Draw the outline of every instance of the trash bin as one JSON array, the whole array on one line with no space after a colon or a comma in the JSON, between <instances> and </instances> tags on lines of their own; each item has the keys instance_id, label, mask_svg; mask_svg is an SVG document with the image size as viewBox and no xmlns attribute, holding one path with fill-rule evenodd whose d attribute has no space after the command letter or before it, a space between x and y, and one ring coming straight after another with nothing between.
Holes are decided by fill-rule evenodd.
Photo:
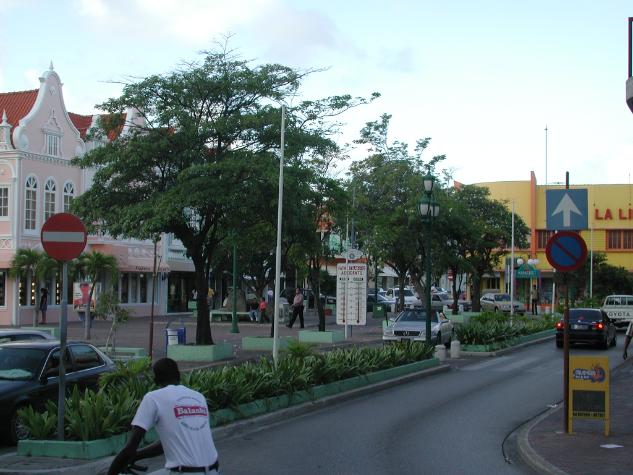
<instances>
[{"instance_id":1,"label":"trash bin","mask_svg":"<svg viewBox=\"0 0 633 475\"><path fill-rule=\"evenodd\" d=\"M385 318L386 314L386 310L385 305L381 304L374 304L373 308L372 317L375 318Z\"/></svg>"},{"instance_id":2,"label":"trash bin","mask_svg":"<svg viewBox=\"0 0 633 475\"><path fill-rule=\"evenodd\" d=\"M180 328L165 328L165 352L167 355L167 346L182 344L186 344L186 327Z\"/></svg>"}]
</instances>

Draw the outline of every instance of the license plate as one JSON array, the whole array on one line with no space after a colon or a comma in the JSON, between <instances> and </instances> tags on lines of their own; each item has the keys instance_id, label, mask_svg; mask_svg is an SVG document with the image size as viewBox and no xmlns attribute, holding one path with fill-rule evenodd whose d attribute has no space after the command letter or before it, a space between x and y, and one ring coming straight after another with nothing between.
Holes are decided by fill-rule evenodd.
<instances>
[{"instance_id":1,"label":"license plate","mask_svg":"<svg viewBox=\"0 0 633 475\"><path fill-rule=\"evenodd\" d=\"M574 324L570 327L575 330L584 330L585 328L585 326L583 325Z\"/></svg>"}]
</instances>

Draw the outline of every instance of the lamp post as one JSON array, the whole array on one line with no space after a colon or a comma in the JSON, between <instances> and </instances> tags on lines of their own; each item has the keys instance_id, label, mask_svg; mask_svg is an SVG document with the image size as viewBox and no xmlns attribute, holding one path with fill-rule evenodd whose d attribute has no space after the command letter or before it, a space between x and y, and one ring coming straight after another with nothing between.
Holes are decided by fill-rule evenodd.
<instances>
[{"instance_id":1,"label":"lamp post","mask_svg":"<svg viewBox=\"0 0 633 475\"><path fill-rule=\"evenodd\" d=\"M439 206L433 198L433 190L435 178L430 174L426 174L423 179L424 193L420 200L419 208L422 218L426 223L427 232L426 233L426 257L426 324L426 343L431 344L431 254L430 250L431 244L431 230L433 218L437 217L439 213Z\"/></svg>"}]
</instances>

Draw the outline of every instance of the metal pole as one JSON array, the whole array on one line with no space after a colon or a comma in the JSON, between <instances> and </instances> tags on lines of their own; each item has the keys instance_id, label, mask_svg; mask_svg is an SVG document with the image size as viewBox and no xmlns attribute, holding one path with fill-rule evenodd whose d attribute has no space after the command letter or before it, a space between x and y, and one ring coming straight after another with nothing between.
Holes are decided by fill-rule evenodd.
<instances>
[{"instance_id":1,"label":"metal pole","mask_svg":"<svg viewBox=\"0 0 633 475\"><path fill-rule=\"evenodd\" d=\"M593 293L593 223L592 223L590 231L590 270L589 289L589 293L590 299L592 299Z\"/></svg>"},{"instance_id":2,"label":"metal pole","mask_svg":"<svg viewBox=\"0 0 633 475\"><path fill-rule=\"evenodd\" d=\"M569 293L567 277L567 273L564 273L563 280L565 287L565 297L564 320L564 341L563 345L564 357L564 414L565 432L569 434L569 412L568 414L569 406Z\"/></svg>"},{"instance_id":3,"label":"metal pole","mask_svg":"<svg viewBox=\"0 0 633 475\"><path fill-rule=\"evenodd\" d=\"M152 292L152 297L150 315L149 341L148 350L148 355L151 362L153 353L153 339L154 317L155 296L156 292L157 280L157 238L154 241L154 250L153 269Z\"/></svg>"},{"instance_id":4,"label":"metal pole","mask_svg":"<svg viewBox=\"0 0 633 475\"><path fill-rule=\"evenodd\" d=\"M431 218L433 214L433 207L429 198L429 206L427 214L427 225L426 248L426 322L426 343L430 345L431 343L431 316L432 312L431 305L431 254L430 250L431 244Z\"/></svg>"},{"instance_id":5,"label":"metal pole","mask_svg":"<svg viewBox=\"0 0 633 475\"><path fill-rule=\"evenodd\" d=\"M513 306L514 298L514 248L515 244L514 240L515 222L515 203L513 200L512 204L511 239L511 253L510 276L510 303L511 301L510 310L510 316L512 317L514 313L514 304Z\"/></svg>"},{"instance_id":6,"label":"metal pole","mask_svg":"<svg viewBox=\"0 0 633 475\"><path fill-rule=\"evenodd\" d=\"M232 283L233 287L232 306L232 322L231 333L239 333L237 321L236 304L237 306L237 247L236 236L234 233L233 238L233 276Z\"/></svg>"},{"instance_id":7,"label":"metal pole","mask_svg":"<svg viewBox=\"0 0 633 475\"><path fill-rule=\"evenodd\" d=\"M65 390L66 386L65 369L65 362L64 358L66 350L67 330L67 304L68 282L68 264L64 260L62 270L62 290L61 309L59 326L60 332L59 370L58 401L57 439L64 441L65 399Z\"/></svg>"},{"instance_id":8,"label":"metal pole","mask_svg":"<svg viewBox=\"0 0 633 475\"><path fill-rule=\"evenodd\" d=\"M273 316L273 359L276 366L278 359L279 316L280 288L281 258L281 244L282 222L283 194L283 174L285 127L285 106L281 106L281 138L278 193L277 226L276 258L275 269L275 292L273 301L274 305Z\"/></svg>"}]
</instances>

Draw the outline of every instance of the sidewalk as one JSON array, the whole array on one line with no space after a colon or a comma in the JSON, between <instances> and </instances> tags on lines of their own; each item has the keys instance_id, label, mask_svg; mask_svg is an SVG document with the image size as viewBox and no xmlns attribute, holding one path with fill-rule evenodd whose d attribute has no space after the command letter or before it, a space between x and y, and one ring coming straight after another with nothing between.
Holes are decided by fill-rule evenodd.
<instances>
[{"instance_id":1,"label":"sidewalk","mask_svg":"<svg viewBox=\"0 0 633 475\"><path fill-rule=\"evenodd\" d=\"M601 474L633 474L633 395L631 391L633 376L633 362L628 360L611 373L610 402L610 437L604 436L604 421L574 420L572 435L564 434L564 414L562 405L543 414L521 429L518 435L518 448L523 458L539 473L580 475ZM617 445L622 447L610 448L601 447L607 444Z\"/></svg>"}]
</instances>

